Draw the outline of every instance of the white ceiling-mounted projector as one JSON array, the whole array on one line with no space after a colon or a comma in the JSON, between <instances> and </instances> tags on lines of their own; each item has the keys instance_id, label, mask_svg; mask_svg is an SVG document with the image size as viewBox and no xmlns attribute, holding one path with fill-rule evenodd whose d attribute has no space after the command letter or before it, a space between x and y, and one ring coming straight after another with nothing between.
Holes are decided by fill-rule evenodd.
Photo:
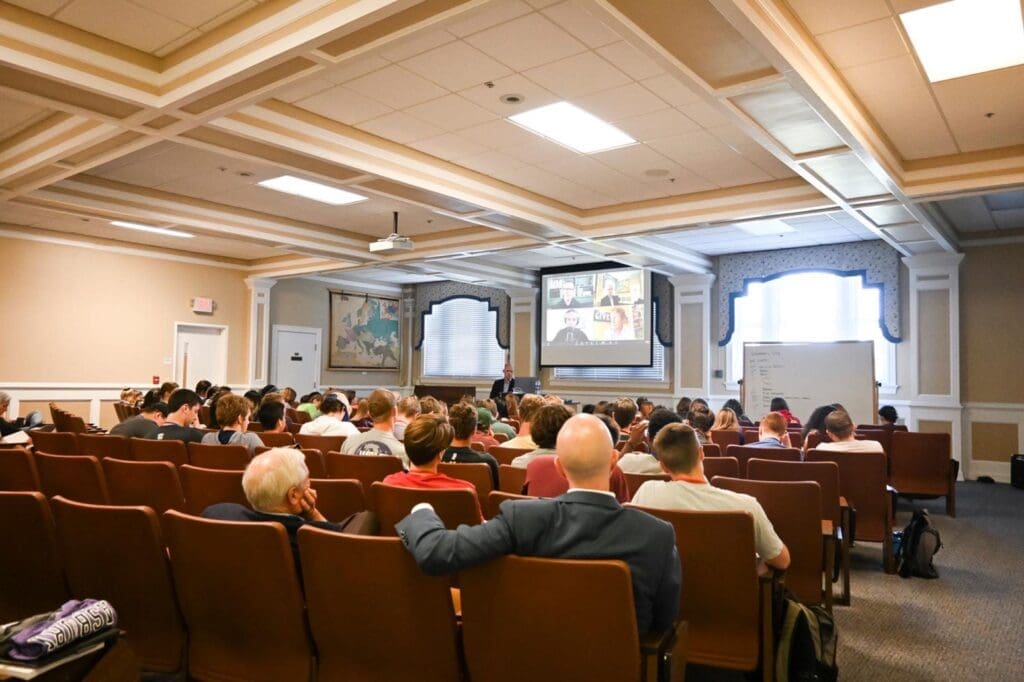
<instances>
[{"instance_id":1,"label":"white ceiling-mounted projector","mask_svg":"<svg viewBox=\"0 0 1024 682\"><path fill-rule=\"evenodd\" d=\"M371 253L388 253L412 251L414 248L414 244L412 240L398 234L398 212L393 212L394 225L394 229L392 234L385 238L380 239L370 244L369 247Z\"/></svg>"}]
</instances>

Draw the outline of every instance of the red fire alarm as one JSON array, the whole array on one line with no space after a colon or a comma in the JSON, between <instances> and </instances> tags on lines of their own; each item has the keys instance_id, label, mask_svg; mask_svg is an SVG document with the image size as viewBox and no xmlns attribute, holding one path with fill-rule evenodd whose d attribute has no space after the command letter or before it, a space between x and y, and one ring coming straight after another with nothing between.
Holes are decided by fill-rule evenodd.
<instances>
[{"instance_id":1,"label":"red fire alarm","mask_svg":"<svg viewBox=\"0 0 1024 682\"><path fill-rule=\"evenodd\" d=\"M153 375L152 378L152 384L155 385L159 385L160 383L160 377L157 375Z\"/></svg>"}]
</instances>

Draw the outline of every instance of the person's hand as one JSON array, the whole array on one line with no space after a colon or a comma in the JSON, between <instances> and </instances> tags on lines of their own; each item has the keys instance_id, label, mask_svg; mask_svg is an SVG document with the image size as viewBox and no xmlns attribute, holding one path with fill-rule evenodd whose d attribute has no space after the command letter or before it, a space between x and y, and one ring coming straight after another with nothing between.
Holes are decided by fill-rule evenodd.
<instances>
[{"instance_id":1,"label":"person's hand","mask_svg":"<svg viewBox=\"0 0 1024 682\"><path fill-rule=\"evenodd\" d=\"M310 486L304 493L300 500L301 514L307 521L326 521L326 518L316 509L317 495L315 490Z\"/></svg>"},{"instance_id":2,"label":"person's hand","mask_svg":"<svg viewBox=\"0 0 1024 682\"><path fill-rule=\"evenodd\" d=\"M785 447L788 448L792 447L789 432L787 431L780 440L781 444Z\"/></svg>"},{"instance_id":3,"label":"person's hand","mask_svg":"<svg viewBox=\"0 0 1024 682\"><path fill-rule=\"evenodd\" d=\"M648 422L645 420L633 425L630 431L629 436L622 451L623 454L637 450L640 444L644 441L644 437L646 433Z\"/></svg>"}]
</instances>

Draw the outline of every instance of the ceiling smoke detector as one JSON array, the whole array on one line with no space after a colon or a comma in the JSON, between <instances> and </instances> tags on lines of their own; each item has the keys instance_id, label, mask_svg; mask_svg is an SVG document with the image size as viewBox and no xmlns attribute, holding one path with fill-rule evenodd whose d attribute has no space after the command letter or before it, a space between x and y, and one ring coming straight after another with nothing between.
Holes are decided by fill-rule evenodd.
<instances>
[{"instance_id":1,"label":"ceiling smoke detector","mask_svg":"<svg viewBox=\"0 0 1024 682\"><path fill-rule=\"evenodd\" d=\"M523 95L512 93L500 96L499 100L504 103L510 105L517 105L522 103L525 101L525 97Z\"/></svg>"},{"instance_id":2,"label":"ceiling smoke detector","mask_svg":"<svg viewBox=\"0 0 1024 682\"><path fill-rule=\"evenodd\" d=\"M396 210L393 214L393 233L387 237L377 240L369 245L369 249L371 253L386 253L405 252L414 250L414 244L412 240L407 237L401 236L398 232L398 213Z\"/></svg>"}]
</instances>

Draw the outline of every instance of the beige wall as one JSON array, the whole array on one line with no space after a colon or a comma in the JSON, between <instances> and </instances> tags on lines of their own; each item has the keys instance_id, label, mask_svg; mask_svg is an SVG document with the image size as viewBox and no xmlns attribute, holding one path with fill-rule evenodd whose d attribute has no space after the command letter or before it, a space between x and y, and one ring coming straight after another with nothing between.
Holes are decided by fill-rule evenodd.
<instances>
[{"instance_id":1,"label":"beige wall","mask_svg":"<svg viewBox=\"0 0 1024 682\"><path fill-rule=\"evenodd\" d=\"M328 370L330 334L329 325L329 286L325 283L309 280L292 279L278 281L270 292L270 324L321 328L324 347L322 357L321 385L345 388L351 386L393 386L399 384L399 372L390 371ZM344 287L345 291L359 292L356 288ZM342 287L332 287L337 291ZM401 297L395 293L394 298Z\"/></svg>"},{"instance_id":2,"label":"beige wall","mask_svg":"<svg viewBox=\"0 0 1024 682\"><path fill-rule=\"evenodd\" d=\"M961 343L961 377L963 401L968 402L995 402L1024 403L1024 276L1024 243L968 249L961 267L960 279Z\"/></svg>"},{"instance_id":3,"label":"beige wall","mask_svg":"<svg viewBox=\"0 0 1024 682\"><path fill-rule=\"evenodd\" d=\"M919 393L931 395L948 395L950 391L950 291L943 290L923 290L918 293L918 326L920 337L918 341L919 381Z\"/></svg>"},{"instance_id":4,"label":"beige wall","mask_svg":"<svg viewBox=\"0 0 1024 682\"><path fill-rule=\"evenodd\" d=\"M1006 463L1011 455L1020 451L1018 440L1018 426L1014 423L1010 424L974 422L971 425L971 438L972 450L971 457L975 460L990 461Z\"/></svg>"},{"instance_id":5,"label":"beige wall","mask_svg":"<svg viewBox=\"0 0 1024 682\"><path fill-rule=\"evenodd\" d=\"M248 294L243 271L105 252L93 249L0 238L0 251L3 255L4 282L0 302L8 328L0 358L0 376L4 382L103 383L148 384L153 375L169 379L173 367L163 362L174 354L174 322L226 325L229 329L228 382L238 385L245 381L248 335ZM196 315L190 311L190 299L197 296L212 297L218 306L214 315Z\"/></svg>"}]
</instances>

